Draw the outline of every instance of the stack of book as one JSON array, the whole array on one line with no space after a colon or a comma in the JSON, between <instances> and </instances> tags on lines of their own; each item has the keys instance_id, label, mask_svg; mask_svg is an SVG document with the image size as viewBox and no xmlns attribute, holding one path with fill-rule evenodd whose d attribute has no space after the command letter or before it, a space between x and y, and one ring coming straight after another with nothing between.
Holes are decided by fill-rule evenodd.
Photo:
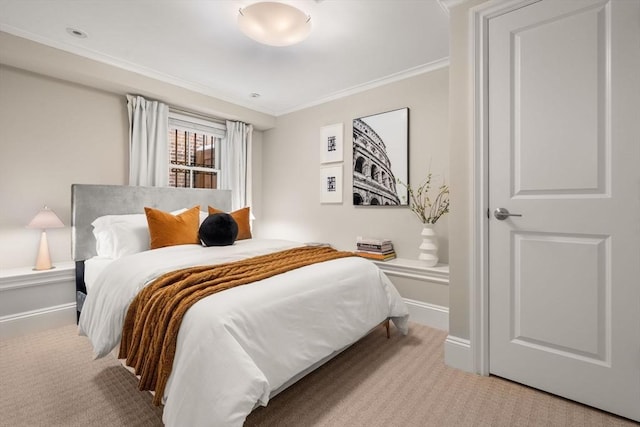
<instances>
[{"instance_id":1,"label":"stack of book","mask_svg":"<svg viewBox=\"0 0 640 427\"><path fill-rule=\"evenodd\" d=\"M396 256L391 240L387 239L364 238L357 241L357 248L356 253L360 256L374 260L387 261L395 258Z\"/></svg>"}]
</instances>

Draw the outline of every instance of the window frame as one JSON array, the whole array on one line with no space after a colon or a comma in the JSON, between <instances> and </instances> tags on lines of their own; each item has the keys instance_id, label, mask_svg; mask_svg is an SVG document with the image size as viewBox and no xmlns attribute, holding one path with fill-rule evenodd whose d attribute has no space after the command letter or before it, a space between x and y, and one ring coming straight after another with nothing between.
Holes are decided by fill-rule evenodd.
<instances>
[{"instance_id":1,"label":"window frame","mask_svg":"<svg viewBox=\"0 0 640 427\"><path fill-rule=\"evenodd\" d=\"M171 186L175 188L200 188L194 187L195 175L196 172L203 172L215 174L217 181L221 175L221 157L223 154L221 148L226 137L226 125L222 121L211 118L194 115L170 109L167 132L170 139L172 138L171 134L175 130L192 134L197 134L204 135L206 139L213 137L214 151L214 163L213 167L209 167L197 166L173 163L171 159L171 151L173 147L169 145L169 175L171 176L171 171L177 169L189 172L187 181L188 187L178 187L177 185ZM216 181L216 189L220 182ZM189 145L185 143L185 148Z\"/></svg>"}]
</instances>

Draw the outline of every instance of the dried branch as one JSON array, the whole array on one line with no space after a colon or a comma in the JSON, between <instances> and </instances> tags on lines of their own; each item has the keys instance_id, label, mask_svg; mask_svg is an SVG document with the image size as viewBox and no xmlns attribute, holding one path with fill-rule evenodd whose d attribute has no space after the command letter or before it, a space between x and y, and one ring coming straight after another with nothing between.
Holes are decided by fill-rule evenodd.
<instances>
[{"instance_id":1,"label":"dried branch","mask_svg":"<svg viewBox=\"0 0 640 427\"><path fill-rule=\"evenodd\" d=\"M409 207L423 224L435 224L441 216L449 212L449 187L444 183L438 188L438 192L432 203L429 194L431 189L432 173L428 172L426 179L415 189L398 179L397 182L408 190L409 198Z\"/></svg>"}]
</instances>

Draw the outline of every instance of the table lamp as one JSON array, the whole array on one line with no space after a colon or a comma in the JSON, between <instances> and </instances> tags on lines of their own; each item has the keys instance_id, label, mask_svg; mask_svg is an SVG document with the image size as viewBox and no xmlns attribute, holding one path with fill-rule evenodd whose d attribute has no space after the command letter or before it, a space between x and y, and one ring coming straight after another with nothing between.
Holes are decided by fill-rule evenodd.
<instances>
[{"instance_id":1,"label":"table lamp","mask_svg":"<svg viewBox=\"0 0 640 427\"><path fill-rule=\"evenodd\" d=\"M34 270L48 270L54 268L51 262L46 233L46 229L51 228L60 228L65 226L53 211L46 206L44 206L36 215L26 227L29 228L37 228L42 230L39 249Z\"/></svg>"}]
</instances>

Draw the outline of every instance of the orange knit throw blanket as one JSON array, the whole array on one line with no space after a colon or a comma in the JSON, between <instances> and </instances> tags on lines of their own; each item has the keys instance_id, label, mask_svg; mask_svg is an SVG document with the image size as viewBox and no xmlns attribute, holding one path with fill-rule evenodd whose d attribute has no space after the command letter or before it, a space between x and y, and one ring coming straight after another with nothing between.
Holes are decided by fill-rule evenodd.
<instances>
[{"instance_id":1,"label":"orange knit throw blanket","mask_svg":"<svg viewBox=\"0 0 640 427\"><path fill-rule=\"evenodd\" d=\"M139 390L155 390L154 404L160 405L175 355L178 331L183 317L187 310L199 300L220 291L268 278L278 274L312 264L355 255L351 252L342 252L329 247L300 247L235 262L210 266L191 267L164 274L142 290L130 304L124 323L119 358L126 359L127 364L135 369L136 374L140 375Z\"/></svg>"}]
</instances>

